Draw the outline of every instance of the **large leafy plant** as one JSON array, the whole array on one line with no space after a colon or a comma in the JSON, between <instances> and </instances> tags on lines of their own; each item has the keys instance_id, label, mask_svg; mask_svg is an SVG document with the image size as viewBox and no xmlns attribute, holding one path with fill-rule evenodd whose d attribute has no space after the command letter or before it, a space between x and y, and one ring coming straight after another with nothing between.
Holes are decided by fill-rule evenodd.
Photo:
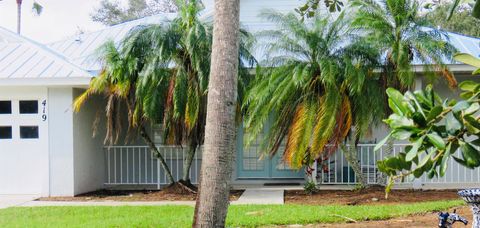
<instances>
[{"instance_id":1,"label":"large leafy plant","mask_svg":"<svg viewBox=\"0 0 480 228\"><path fill-rule=\"evenodd\" d=\"M449 164L449 160L453 159L462 165L472 169L480 166L480 152L478 148L480 144L480 116L478 112L480 108L480 84L472 81L464 81L459 86L462 92L460 101L446 99L442 100L438 94L434 92L430 85L426 89L413 92L407 91L404 95L392 88L387 89L389 105L393 112L385 121L391 129L391 133L375 147L376 151L391 137L398 140L408 140L411 144L401 153L397 156L387 158L377 163L379 170L389 175L389 182L386 189L387 195L395 180L402 179L411 175L418 178L425 174L430 178L444 176ZM458 157L454 155L458 148L462 155Z\"/></svg>"}]
</instances>

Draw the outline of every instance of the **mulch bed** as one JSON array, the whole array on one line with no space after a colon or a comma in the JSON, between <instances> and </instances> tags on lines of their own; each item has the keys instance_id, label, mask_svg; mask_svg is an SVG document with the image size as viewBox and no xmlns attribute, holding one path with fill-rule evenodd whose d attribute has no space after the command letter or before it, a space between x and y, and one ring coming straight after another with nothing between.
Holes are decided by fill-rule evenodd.
<instances>
[{"instance_id":1,"label":"mulch bed","mask_svg":"<svg viewBox=\"0 0 480 228\"><path fill-rule=\"evenodd\" d=\"M74 197L48 197L37 199L43 201L192 201L196 200L196 196L197 194L182 192L175 190L168 190L161 190L157 191L151 190L136 190L132 191L120 190L101 190L84 194L79 195ZM237 200L244 191L232 191L230 197L231 201Z\"/></svg>"},{"instance_id":2,"label":"mulch bed","mask_svg":"<svg viewBox=\"0 0 480 228\"><path fill-rule=\"evenodd\" d=\"M371 187L371 188L358 191L346 190L323 190L311 195L305 194L304 191L286 191L285 196L285 204L326 205L331 204L350 205L381 204L389 204L408 203L442 200L456 200L460 199L456 190L428 190L424 191L416 190L393 190L389 195L388 201L385 198L384 188L380 187Z\"/></svg>"}]
</instances>

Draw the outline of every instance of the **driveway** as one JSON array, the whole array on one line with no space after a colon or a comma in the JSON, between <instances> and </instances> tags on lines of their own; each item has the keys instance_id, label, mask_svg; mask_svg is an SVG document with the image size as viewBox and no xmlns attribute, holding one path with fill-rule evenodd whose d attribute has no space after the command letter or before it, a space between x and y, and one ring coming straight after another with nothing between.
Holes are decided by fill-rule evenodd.
<instances>
[{"instance_id":1,"label":"driveway","mask_svg":"<svg viewBox=\"0 0 480 228\"><path fill-rule=\"evenodd\" d=\"M18 206L26 203L36 199L38 198L38 196L32 195L0 195L0 209L2 209L14 206Z\"/></svg>"}]
</instances>

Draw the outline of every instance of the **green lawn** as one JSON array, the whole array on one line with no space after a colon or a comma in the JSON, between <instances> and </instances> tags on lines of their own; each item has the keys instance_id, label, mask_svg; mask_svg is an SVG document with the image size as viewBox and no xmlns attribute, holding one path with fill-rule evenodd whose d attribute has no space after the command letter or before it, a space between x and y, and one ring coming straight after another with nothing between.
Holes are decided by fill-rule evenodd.
<instances>
[{"instance_id":1,"label":"green lawn","mask_svg":"<svg viewBox=\"0 0 480 228\"><path fill-rule=\"evenodd\" d=\"M188 206L123 206L121 207L39 207L25 208L19 207L0 210L0 227L176 227L190 227L193 212L193 208ZM443 210L464 204L461 200L443 201L396 205L368 206L315 206L293 205L257 205L231 206L228 215L228 225L235 227L253 227L261 225L291 224L334 223L346 221L340 216L345 216L359 221L364 220L378 220L418 213Z\"/></svg>"}]
</instances>

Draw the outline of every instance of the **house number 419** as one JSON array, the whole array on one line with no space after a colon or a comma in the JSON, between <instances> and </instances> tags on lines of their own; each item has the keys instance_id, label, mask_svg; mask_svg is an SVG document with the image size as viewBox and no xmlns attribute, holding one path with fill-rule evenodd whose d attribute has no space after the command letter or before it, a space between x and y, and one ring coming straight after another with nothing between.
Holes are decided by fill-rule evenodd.
<instances>
[{"instance_id":1,"label":"house number 419","mask_svg":"<svg viewBox=\"0 0 480 228\"><path fill-rule=\"evenodd\" d=\"M46 107L47 101L45 100L43 100L41 104L42 104L42 121L46 121L47 119L46 111Z\"/></svg>"}]
</instances>

